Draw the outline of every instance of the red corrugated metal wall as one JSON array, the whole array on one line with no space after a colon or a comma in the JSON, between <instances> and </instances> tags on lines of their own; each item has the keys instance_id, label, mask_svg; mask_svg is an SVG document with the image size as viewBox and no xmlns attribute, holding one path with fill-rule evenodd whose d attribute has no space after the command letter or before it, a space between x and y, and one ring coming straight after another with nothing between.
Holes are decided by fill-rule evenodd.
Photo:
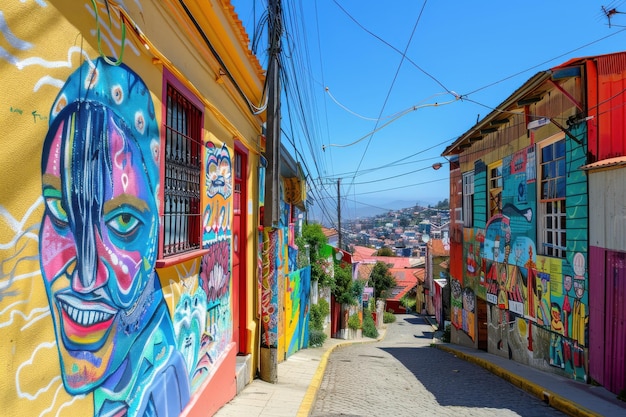
<instances>
[{"instance_id":1,"label":"red corrugated metal wall","mask_svg":"<svg viewBox=\"0 0 626 417\"><path fill-rule=\"evenodd\" d=\"M605 355L606 359L604 367L604 387L617 394L626 387L626 304L624 294L626 294L626 253L611 251L607 251L606 262L606 314L605 337Z\"/></svg>"},{"instance_id":2,"label":"red corrugated metal wall","mask_svg":"<svg viewBox=\"0 0 626 417\"><path fill-rule=\"evenodd\" d=\"M590 283L589 294L590 300L594 301L591 305L589 329L589 371L591 378L613 393L619 393L626 388L626 253L622 252L612 251L597 247L590 247L590 253L591 277L598 277Z\"/></svg>"},{"instance_id":3,"label":"red corrugated metal wall","mask_svg":"<svg viewBox=\"0 0 626 417\"><path fill-rule=\"evenodd\" d=\"M590 276L589 291L590 308L589 317L589 374L592 379L603 385L604 377L605 355L604 356L605 344L605 283L604 279L605 267L605 249L599 247L591 246L589 252Z\"/></svg>"},{"instance_id":4,"label":"red corrugated metal wall","mask_svg":"<svg viewBox=\"0 0 626 417\"><path fill-rule=\"evenodd\" d=\"M626 53L617 53L598 57L596 61L597 79L593 81L594 73L588 70L589 96L590 115L595 115L595 124L593 118L590 122L590 131L596 124L598 131L597 141L594 145L591 137L589 151L599 160L626 155L626 126L624 122L626 118ZM595 99L592 94L597 87L597 108L593 108Z\"/></svg>"}]
</instances>

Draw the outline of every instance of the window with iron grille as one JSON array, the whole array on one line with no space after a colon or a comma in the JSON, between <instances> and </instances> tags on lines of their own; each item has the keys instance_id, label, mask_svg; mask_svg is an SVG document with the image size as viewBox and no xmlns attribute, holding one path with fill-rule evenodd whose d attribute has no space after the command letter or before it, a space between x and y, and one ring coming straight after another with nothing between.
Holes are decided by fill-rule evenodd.
<instances>
[{"instance_id":1,"label":"window with iron grille","mask_svg":"<svg viewBox=\"0 0 626 417\"><path fill-rule=\"evenodd\" d=\"M463 174L463 221L465 227L473 227L474 194L474 170Z\"/></svg>"},{"instance_id":2,"label":"window with iron grille","mask_svg":"<svg viewBox=\"0 0 626 417\"><path fill-rule=\"evenodd\" d=\"M503 186L502 169L502 161L489 166L489 218L502 213L502 190Z\"/></svg>"},{"instance_id":3,"label":"window with iron grille","mask_svg":"<svg viewBox=\"0 0 626 417\"><path fill-rule=\"evenodd\" d=\"M539 191L539 223L540 231L538 235L540 243L539 252L544 255L563 258L566 254L566 206L565 202L566 192L566 149L564 136L560 133L556 138L539 144L539 176L540 180Z\"/></svg>"},{"instance_id":4,"label":"window with iron grille","mask_svg":"<svg viewBox=\"0 0 626 417\"><path fill-rule=\"evenodd\" d=\"M166 108L164 157L165 161L164 192L164 215L162 220L164 228L163 249L163 256L176 255L200 248L201 224L200 200L201 152L201 124L202 112L196 107L182 94L168 83Z\"/></svg>"}]
</instances>

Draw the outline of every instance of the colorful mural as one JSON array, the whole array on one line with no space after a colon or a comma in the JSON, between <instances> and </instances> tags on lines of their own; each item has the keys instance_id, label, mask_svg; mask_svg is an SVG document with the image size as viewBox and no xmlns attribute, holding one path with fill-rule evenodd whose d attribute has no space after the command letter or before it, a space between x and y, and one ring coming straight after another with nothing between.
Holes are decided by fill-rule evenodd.
<instances>
[{"instance_id":1,"label":"colorful mural","mask_svg":"<svg viewBox=\"0 0 626 417\"><path fill-rule=\"evenodd\" d=\"M7 366L0 388L4 398L2 414L22 415L178 415L216 368L232 341L231 282L231 238L232 185L230 152L226 144L205 143L204 168L206 172L202 245L207 254L169 267L156 268L159 248L159 208L161 144L156 96L139 74L141 52L130 40L118 37L124 22L102 2L86 2L76 13L109 14L111 26L101 32L95 20L84 19L85 28L93 29L87 39L51 4L15 2L1 6L2 34L10 34L9 23L31 15L37 40L41 40L41 24L55 20L55 47L28 42L11 36L11 52L3 55L1 90L9 92L25 91L2 104L11 107L11 132L20 133L2 147L21 161L17 175L23 177L18 192L4 193L0 205L0 327L10 343L0 345L0 357ZM112 58L94 50L96 36ZM5 156L3 166L17 166ZM126 56L118 47L126 41ZM152 85L161 83L149 78Z\"/></svg>"},{"instance_id":2,"label":"colorful mural","mask_svg":"<svg viewBox=\"0 0 626 417\"><path fill-rule=\"evenodd\" d=\"M200 341L200 354L196 363L193 381L194 388L199 386L211 373L212 364L225 352L232 340L233 323L231 305L232 267L231 263L232 223L232 166L230 152L225 144L219 145L210 141L205 143L204 161L205 173L204 194L207 198L204 212L202 248L209 251L202 258L196 293L200 290L206 298L206 317L205 330ZM178 304L183 302L182 297Z\"/></svg>"},{"instance_id":3,"label":"colorful mural","mask_svg":"<svg viewBox=\"0 0 626 417\"><path fill-rule=\"evenodd\" d=\"M264 228L263 233L263 266L261 300L261 346L268 348L272 347L275 348L278 346L278 336L279 332L278 327L278 280L275 261L277 256L278 246L278 235L277 231L270 228Z\"/></svg>"},{"instance_id":4,"label":"colorful mural","mask_svg":"<svg viewBox=\"0 0 626 417\"><path fill-rule=\"evenodd\" d=\"M42 194L46 207L40 232L40 253L41 265L55 331L62 379L65 389L72 395L94 393L94 415L107 415L131 411L138 414L183 409L189 398L188 372L182 355L176 348L174 330L154 268L158 241L157 192L159 183L158 166L159 132L153 105L147 88L136 74L123 64L114 67L100 58L93 61L88 60L69 77L53 104L42 154Z\"/></svg>"},{"instance_id":5,"label":"colorful mural","mask_svg":"<svg viewBox=\"0 0 626 417\"><path fill-rule=\"evenodd\" d=\"M308 347L309 331L309 313L311 282L311 267L309 266L286 275L285 280L285 314L286 318L285 323L286 328L285 335L287 348L285 353L289 356L301 349Z\"/></svg>"},{"instance_id":6,"label":"colorful mural","mask_svg":"<svg viewBox=\"0 0 626 417\"><path fill-rule=\"evenodd\" d=\"M465 262L462 281L456 290L452 279L452 322L457 329L462 329L473 339L471 317L467 308L466 290L473 291L488 302L489 315L489 349L494 352L501 351L506 355L523 363L536 363L540 359L548 366L558 368L576 379L586 379L585 358L588 323L586 220L587 216L586 200L580 200L587 192L584 174L576 169L584 160L584 146L566 137L568 167L566 204L567 210L567 256L560 258L537 255L537 187L535 147L530 146L502 159L502 206L500 212L488 218L484 227L464 228L463 255ZM476 183L475 200L487 199L487 188ZM475 220L485 216L483 206L478 204L474 214ZM585 125L575 127L574 136L585 136ZM482 172L475 177L475 182L487 180Z\"/></svg>"}]
</instances>

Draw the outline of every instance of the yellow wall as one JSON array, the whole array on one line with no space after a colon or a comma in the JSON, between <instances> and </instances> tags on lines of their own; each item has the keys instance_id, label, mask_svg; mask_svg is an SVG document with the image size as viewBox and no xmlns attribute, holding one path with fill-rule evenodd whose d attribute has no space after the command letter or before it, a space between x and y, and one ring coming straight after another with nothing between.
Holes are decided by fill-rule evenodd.
<instances>
[{"instance_id":1,"label":"yellow wall","mask_svg":"<svg viewBox=\"0 0 626 417\"><path fill-rule=\"evenodd\" d=\"M248 313L246 321L251 336L243 349L258 357L256 350L256 268L259 142L261 119L252 115L229 81L216 80L219 66L179 8L178 2L126 2L124 11L114 2L109 2L110 17L103 1L97 2L95 12L91 1L52 1L44 3L9 0L0 5L7 29L0 38L0 47L7 51L0 66L0 126L4 127L0 140L0 267L0 325L3 341L0 345L0 394L1 414L10 416L39 415L47 411L52 415L94 415L94 394L71 395L64 386L60 373L57 345L39 259L39 232L44 212L41 185L41 156L53 102L68 77L87 60L94 60L102 54L117 58L139 75L148 88L156 110L156 121L161 125L163 72L165 68L182 77L188 89L201 98L205 113L205 138L227 145L232 155L236 139L249 148L247 177L248 199L241 204L248 210L246 237L247 257ZM232 11L220 1L189 3L211 36L228 34L218 40L218 48L253 102L261 100L262 80L258 65L238 43L238 27L208 31L210 24L233 24ZM164 297L171 316L187 282L197 286L200 258L160 270ZM126 22L126 34L122 34L122 15Z\"/></svg>"}]
</instances>

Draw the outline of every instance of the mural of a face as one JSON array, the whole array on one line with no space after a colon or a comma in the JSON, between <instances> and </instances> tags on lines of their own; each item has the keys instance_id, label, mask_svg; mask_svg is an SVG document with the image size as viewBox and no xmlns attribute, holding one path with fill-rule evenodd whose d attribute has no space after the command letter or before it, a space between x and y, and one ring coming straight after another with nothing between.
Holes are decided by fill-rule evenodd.
<instances>
[{"instance_id":1,"label":"mural of a face","mask_svg":"<svg viewBox=\"0 0 626 417\"><path fill-rule=\"evenodd\" d=\"M158 225L156 195L158 183L158 128L149 91L140 79L124 65L111 66L100 59L86 62L69 77L53 105L42 157L42 193L46 204L40 232L40 260L55 329L63 379L66 389L73 394L89 392L101 384L130 356L133 344L145 328L159 301L155 294L158 283L153 270L157 253Z\"/></svg>"},{"instance_id":2,"label":"mural of a face","mask_svg":"<svg viewBox=\"0 0 626 417\"><path fill-rule=\"evenodd\" d=\"M584 279L575 279L573 285L575 294L577 299L582 299L583 296L585 291L585 283Z\"/></svg>"},{"instance_id":3,"label":"mural of a face","mask_svg":"<svg viewBox=\"0 0 626 417\"><path fill-rule=\"evenodd\" d=\"M570 275L565 275L564 278L564 287L566 294L567 292L568 294L572 287L572 276Z\"/></svg>"}]
</instances>

